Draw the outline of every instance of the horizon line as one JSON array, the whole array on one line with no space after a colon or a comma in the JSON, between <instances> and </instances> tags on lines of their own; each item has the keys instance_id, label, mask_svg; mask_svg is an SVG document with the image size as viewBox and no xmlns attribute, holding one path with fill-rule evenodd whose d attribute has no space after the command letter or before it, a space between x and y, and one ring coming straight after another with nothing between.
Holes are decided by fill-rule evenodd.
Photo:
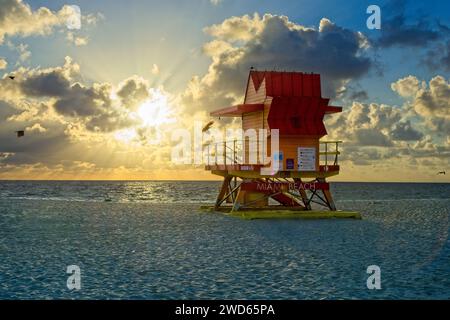
<instances>
[{"instance_id":1,"label":"horizon line","mask_svg":"<svg viewBox=\"0 0 450 320\"><path fill-rule=\"evenodd\" d=\"M221 180L217 179L204 180L192 179L129 179L0 179L0 182L17 182L21 181L26 182L221 182ZM412 183L423 184L432 183L449 184L450 181L355 181L337 181L330 181L330 184L335 183Z\"/></svg>"}]
</instances>

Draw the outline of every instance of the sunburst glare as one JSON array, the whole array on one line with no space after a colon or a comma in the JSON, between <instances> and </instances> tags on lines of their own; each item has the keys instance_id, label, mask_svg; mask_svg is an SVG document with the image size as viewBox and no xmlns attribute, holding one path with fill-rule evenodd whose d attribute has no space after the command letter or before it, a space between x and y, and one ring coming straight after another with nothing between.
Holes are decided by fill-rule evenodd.
<instances>
[{"instance_id":1,"label":"sunburst glare","mask_svg":"<svg viewBox=\"0 0 450 320\"><path fill-rule=\"evenodd\" d=\"M150 98L143 103L138 109L137 113L142 122L145 126L154 127L159 126L164 124L173 123L175 120L172 113L171 109L169 105L168 97L159 89L151 89L150 94Z\"/></svg>"}]
</instances>

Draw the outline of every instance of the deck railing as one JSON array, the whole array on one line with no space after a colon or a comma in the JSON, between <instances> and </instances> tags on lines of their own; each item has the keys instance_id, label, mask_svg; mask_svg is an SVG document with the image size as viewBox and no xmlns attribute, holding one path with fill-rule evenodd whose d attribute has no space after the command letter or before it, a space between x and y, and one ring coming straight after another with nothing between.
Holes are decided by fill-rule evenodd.
<instances>
[{"instance_id":1,"label":"deck railing","mask_svg":"<svg viewBox=\"0 0 450 320\"><path fill-rule=\"evenodd\" d=\"M320 161L321 166L322 164L326 166L330 165L334 165L334 166L338 165L338 157L340 154L339 148L339 144L343 142L341 141L320 141L319 144L319 152Z\"/></svg>"},{"instance_id":2,"label":"deck railing","mask_svg":"<svg viewBox=\"0 0 450 320\"><path fill-rule=\"evenodd\" d=\"M231 140L208 144L204 150L204 160L206 157L205 163L208 165L212 165L223 164L227 165L236 164L244 164L245 150L245 140Z\"/></svg>"},{"instance_id":3,"label":"deck railing","mask_svg":"<svg viewBox=\"0 0 450 320\"><path fill-rule=\"evenodd\" d=\"M228 141L217 142L204 145L204 152L203 157L204 161L208 166L213 165L250 165L254 164L265 165L259 161L260 155L259 157L258 149L259 145L257 141L243 140L230 140ZM319 161L320 165L331 166L338 166L338 157L340 154L339 145L343 141L319 141ZM249 159L256 159L257 163L249 163ZM250 147L253 142L253 148ZM246 151L246 145L249 150Z\"/></svg>"}]
</instances>

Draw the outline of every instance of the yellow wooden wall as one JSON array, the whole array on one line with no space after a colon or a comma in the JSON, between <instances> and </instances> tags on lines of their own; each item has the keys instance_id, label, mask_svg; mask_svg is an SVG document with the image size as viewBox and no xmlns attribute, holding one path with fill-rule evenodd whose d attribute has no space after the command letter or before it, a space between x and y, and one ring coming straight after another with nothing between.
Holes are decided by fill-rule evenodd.
<instances>
[{"instance_id":1,"label":"yellow wooden wall","mask_svg":"<svg viewBox=\"0 0 450 320\"><path fill-rule=\"evenodd\" d=\"M284 136L280 136L279 143L280 151L283 151L283 169L286 170L286 159L289 158L294 159L294 170L297 170L298 166L298 147L316 147L316 168L319 169L319 137L301 136ZM242 117L242 128L244 131L248 129L255 129L257 140L259 136L258 129L265 129L269 130L269 126L267 120L270 108L271 98L267 98L264 104L264 110L245 114ZM245 145L245 159L249 160L249 145L247 141ZM269 155L270 149L270 136L267 143L268 153ZM267 131L268 135L270 135L270 131Z\"/></svg>"},{"instance_id":2,"label":"yellow wooden wall","mask_svg":"<svg viewBox=\"0 0 450 320\"><path fill-rule=\"evenodd\" d=\"M256 92L253 82L251 78L250 77L246 94L246 98L244 102L244 103L248 104L263 103L266 98L265 78Z\"/></svg>"},{"instance_id":3,"label":"yellow wooden wall","mask_svg":"<svg viewBox=\"0 0 450 320\"><path fill-rule=\"evenodd\" d=\"M298 136L281 136L279 139L279 150L283 152L283 170L286 170L286 159L290 158L294 160L294 169L290 169L296 171L298 168L298 147L314 147L316 150L316 171L319 167L319 138L304 137ZM248 140L245 144L245 158L248 163L250 157L249 150L250 148ZM270 136L267 140L267 155L271 155L271 139ZM259 156L259 151L257 149L258 161L260 161Z\"/></svg>"}]
</instances>

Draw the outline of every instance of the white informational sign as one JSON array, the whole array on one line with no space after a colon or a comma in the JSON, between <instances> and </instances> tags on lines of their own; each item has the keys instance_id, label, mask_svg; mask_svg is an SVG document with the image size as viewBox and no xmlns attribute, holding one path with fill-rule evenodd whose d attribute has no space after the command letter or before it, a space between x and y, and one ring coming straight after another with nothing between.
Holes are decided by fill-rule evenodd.
<instances>
[{"instance_id":1,"label":"white informational sign","mask_svg":"<svg viewBox=\"0 0 450 320\"><path fill-rule=\"evenodd\" d=\"M316 171L316 148L312 147L298 147L298 170L301 171Z\"/></svg>"}]
</instances>

